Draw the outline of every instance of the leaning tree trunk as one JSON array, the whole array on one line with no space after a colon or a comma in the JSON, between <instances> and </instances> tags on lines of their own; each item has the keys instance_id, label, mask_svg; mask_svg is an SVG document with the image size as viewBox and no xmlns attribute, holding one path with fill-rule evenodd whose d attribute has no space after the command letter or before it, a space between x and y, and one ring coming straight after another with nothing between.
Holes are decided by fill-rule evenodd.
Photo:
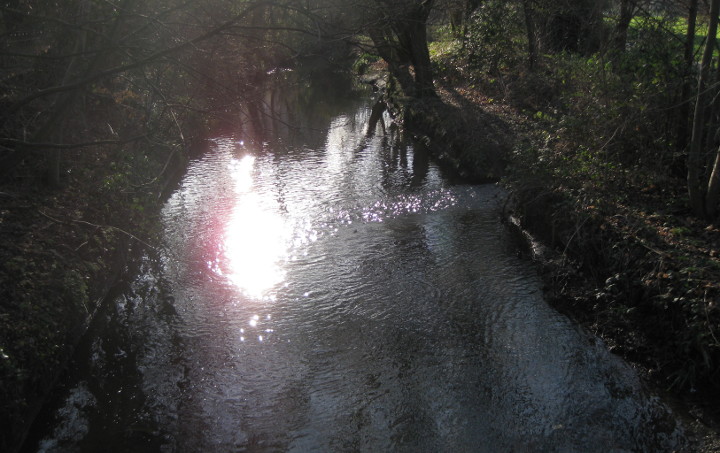
<instances>
[{"instance_id":1,"label":"leaning tree trunk","mask_svg":"<svg viewBox=\"0 0 720 453\"><path fill-rule=\"evenodd\" d=\"M698 92L693 119L691 140L688 155L687 168L688 172L687 177L688 193L691 207L696 215L701 216L708 215L705 208L706 202L706 188L703 182L703 142L705 118L705 110L710 91L706 89L716 38L718 22L718 14L720 10L720 0L712 0L710 11L708 30L705 46L701 63L698 84Z\"/></svg>"},{"instance_id":2,"label":"leaning tree trunk","mask_svg":"<svg viewBox=\"0 0 720 453\"><path fill-rule=\"evenodd\" d=\"M718 204L720 201L720 148L718 148L712 170L710 178L709 177L707 192L705 200L705 211L707 218L713 220L716 218L718 211Z\"/></svg>"},{"instance_id":3,"label":"leaning tree trunk","mask_svg":"<svg viewBox=\"0 0 720 453\"><path fill-rule=\"evenodd\" d=\"M705 198L705 215L707 219L714 220L717 214L720 191L720 148L718 148L710 171ZM708 133L708 143L716 143L715 139L720 135L720 125L718 119L720 112L720 90L715 90L712 111L710 118L713 123L712 129L714 133ZM718 62L715 84L720 83L720 62ZM709 155L704 164L708 164L711 158Z\"/></svg>"}]
</instances>

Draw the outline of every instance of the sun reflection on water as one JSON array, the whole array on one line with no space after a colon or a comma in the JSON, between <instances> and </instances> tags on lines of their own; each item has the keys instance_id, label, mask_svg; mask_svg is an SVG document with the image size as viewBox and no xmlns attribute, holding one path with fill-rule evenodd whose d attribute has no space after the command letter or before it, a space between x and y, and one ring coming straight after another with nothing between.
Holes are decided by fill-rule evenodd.
<instances>
[{"instance_id":1,"label":"sun reflection on water","mask_svg":"<svg viewBox=\"0 0 720 453\"><path fill-rule=\"evenodd\" d=\"M227 278L250 297L263 297L271 289L284 280L285 274L282 264L285 260L288 252L289 229L284 218L273 210L274 204L263 199L260 194L253 192L253 173L255 157L249 155L232 162L231 171L238 197L225 231L223 249L228 265Z\"/></svg>"}]
</instances>

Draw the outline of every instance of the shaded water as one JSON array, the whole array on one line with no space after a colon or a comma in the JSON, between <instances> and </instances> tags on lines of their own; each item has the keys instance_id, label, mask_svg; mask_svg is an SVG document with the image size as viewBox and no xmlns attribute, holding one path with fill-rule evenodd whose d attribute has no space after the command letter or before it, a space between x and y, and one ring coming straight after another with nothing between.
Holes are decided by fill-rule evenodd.
<instances>
[{"instance_id":1,"label":"shaded water","mask_svg":"<svg viewBox=\"0 0 720 453\"><path fill-rule=\"evenodd\" d=\"M137 279L98 319L75 364L52 422L41 436L37 451L152 451L203 452L262 451L369 451L456 452L541 451L550 452L671 451L685 446L681 430L661 403L645 396L632 370L543 302L540 283L530 264L517 257L497 214L504 195L496 186L452 185L430 161L390 127L367 128L371 109L368 100L322 104L323 113L300 112L277 123L267 142L251 141L244 131L215 138L204 155L195 161L163 210L164 242L157 258L147 257ZM305 125L296 133L281 125L294 119Z\"/></svg>"}]
</instances>

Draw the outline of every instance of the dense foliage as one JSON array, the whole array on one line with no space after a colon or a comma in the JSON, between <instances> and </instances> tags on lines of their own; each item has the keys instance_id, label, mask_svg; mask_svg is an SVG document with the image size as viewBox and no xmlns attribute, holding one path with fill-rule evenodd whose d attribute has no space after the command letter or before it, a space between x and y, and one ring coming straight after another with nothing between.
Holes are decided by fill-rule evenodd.
<instances>
[{"instance_id":1,"label":"dense foliage","mask_svg":"<svg viewBox=\"0 0 720 453\"><path fill-rule=\"evenodd\" d=\"M681 390L717 386L720 367L720 238L717 213L718 201L710 189L719 142L720 109L718 52L707 36L710 10L696 2L619 2L593 3L600 18L587 23L580 9L566 8L552 1L485 1L467 15L460 35L439 19L430 48L440 84L506 119L519 133L506 180L519 200L518 211L525 225L564 254L563 260L578 271L556 271L549 279L549 288L619 351L659 375L666 386ZM706 63L705 101L697 115L699 76ZM689 192L693 151L698 153L695 163L700 195ZM594 40L584 42L573 30L592 28ZM701 61L709 40L712 60ZM583 285L578 284L579 275L586 276ZM699 205L692 197L701 196Z\"/></svg>"}]
</instances>

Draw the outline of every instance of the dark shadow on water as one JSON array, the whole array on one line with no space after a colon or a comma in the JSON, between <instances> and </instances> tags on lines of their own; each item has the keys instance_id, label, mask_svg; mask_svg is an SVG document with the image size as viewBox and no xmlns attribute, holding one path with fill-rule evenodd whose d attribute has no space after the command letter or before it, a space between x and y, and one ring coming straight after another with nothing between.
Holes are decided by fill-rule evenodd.
<instances>
[{"instance_id":1,"label":"dark shadow on water","mask_svg":"<svg viewBox=\"0 0 720 453\"><path fill-rule=\"evenodd\" d=\"M109 294L77 348L65 374L43 408L31 429L21 453L78 451L87 452L158 452L167 441L167 434L145 411L149 400L142 387L142 367L138 359L144 348L144 333L132 327L142 310L152 312L154 318L168 325L177 320L172 298L164 294L163 286L148 282L137 282L120 284ZM181 342L177 338L173 345L181 350Z\"/></svg>"}]
</instances>

